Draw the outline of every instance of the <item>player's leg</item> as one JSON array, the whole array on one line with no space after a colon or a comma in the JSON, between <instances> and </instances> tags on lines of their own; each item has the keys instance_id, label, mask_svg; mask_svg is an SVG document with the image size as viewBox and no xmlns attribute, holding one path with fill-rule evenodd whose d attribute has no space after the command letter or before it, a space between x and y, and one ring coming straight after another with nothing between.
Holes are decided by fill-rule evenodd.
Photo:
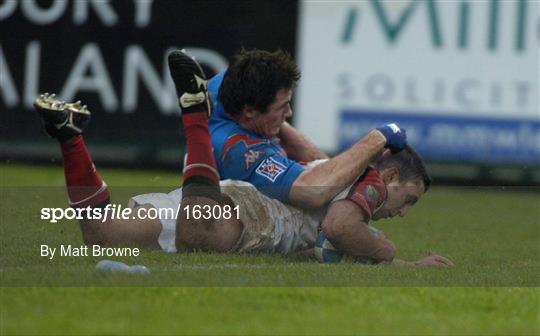
<instances>
[{"instance_id":1,"label":"player's leg","mask_svg":"<svg viewBox=\"0 0 540 336\"><path fill-rule=\"evenodd\" d=\"M59 141L64 164L65 178L70 206L77 208L105 208L110 202L110 195L108 186L100 177L95 167L84 141L82 133L90 118L90 112L78 102L73 104L60 101L53 95L43 94L36 100L35 107L40 115L44 128L49 135ZM86 244L111 245L135 245L143 247L152 247L153 242L157 247L157 240L161 227L159 221L123 220L112 220L90 219L90 215L80 221L83 239Z\"/></svg>"},{"instance_id":2,"label":"player's leg","mask_svg":"<svg viewBox=\"0 0 540 336\"><path fill-rule=\"evenodd\" d=\"M133 218L127 219L113 219L107 218L106 222L101 222L94 220L81 220L81 222L85 221L84 225L92 225L99 226L102 233L101 239L98 245L107 246L130 246L151 249L161 249L158 240L160 233L162 229L162 225L159 219L149 219L144 216L139 216L139 214L148 214L148 210L154 207L149 204L143 204L132 209ZM142 212L139 212L140 208L144 208Z\"/></svg>"},{"instance_id":3,"label":"player's leg","mask_svg":"<svg viewBox=\"0 0 540 336\"><path fill-rule=\"evenodd\" d=\"M221 195L219 184L219 176L213 154L208 126L208 118L211 112L211 102L207 90L207 80L201 67L194 59L181 51L173 51L168 58L170 71L175 85L181 111L187 149L187 153L183 173L184 180L183 187L182 208L197 206L219 206L232 202ZM224 252L232 249L240 238L243 226L239 220L227 220L211 218L207 219L195 219L186 212L182 212L182 216L177 219L177 233L176 244L178 250L191 250L198 249L208 251Z\"/></svg>"}]
</instances>

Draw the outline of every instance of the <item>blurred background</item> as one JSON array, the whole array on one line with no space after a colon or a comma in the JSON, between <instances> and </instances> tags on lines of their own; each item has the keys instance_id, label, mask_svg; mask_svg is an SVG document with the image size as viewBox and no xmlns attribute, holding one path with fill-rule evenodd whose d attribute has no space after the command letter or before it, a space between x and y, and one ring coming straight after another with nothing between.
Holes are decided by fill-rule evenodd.
<instances>
[{"instance_id":1,"label":"blurred background","mask_svg":"<svg viewBox=\"0 0 540 336\"><path fill-rule=\"evenodd\" d=\"M235 52L242 48L281 49L291 52L302 70L302 79L295 95L293 124L330 155L342 151L372 128L386 122L396 121L406 128L410 142L429 161L430 171L439 182L456 184L523 185L540 185L539 41L540 37L540 2L524 0L459 0L271 1L195 1L127 0L119 1L5 0L0 2L0 156L3 162L61 163L58 148L44 133L31 106L39 92L56 92L64 100L80 99L89 106L94 117L85 137L96 163L100 165L180 169L184 148L173 85L167 70L166 55L172 48L187 48L202 64L209 76L226 69Z\"/></svg>"}]
</instances>

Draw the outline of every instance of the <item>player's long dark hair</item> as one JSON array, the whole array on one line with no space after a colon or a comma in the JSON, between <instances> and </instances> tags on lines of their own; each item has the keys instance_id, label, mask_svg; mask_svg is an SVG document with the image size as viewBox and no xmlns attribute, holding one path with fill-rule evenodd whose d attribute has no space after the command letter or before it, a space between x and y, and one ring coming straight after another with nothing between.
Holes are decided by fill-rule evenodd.
<instances>
[{"instance_id":1,"label":"player's long dark hair","mask_svg":"<svg viewBox=\"0 0 540 336\"><path fill-rule=\"evenodd\" d=\"M219 91L219 99L227 113L232 116L236 116L241 115L244 106L249 105L259 112L263 113L267 112L267 108L274 100L278 91L282 89L288 90L294 89L300 78L300 73L295 63L289 54L281 50L270 52L256 49L250 50L242 49L235 57L234 61L225 73L224 78Z\"/></svg>"},{"instance_id":2,"label":"player's long dark hair","mask_svg":"<svg viewBox=\"0 0 540 336\"><path fill-rule=\"evenodd\" d=\"M421 157L411 146L407 145L402 151L384 158L379 158L374 164L378 171L389 168L396 167L399 171L400 181L407 181L420 178L424 181L424 191L427 192L431 183L431 179L427 171L424 160Z\"/></svg>"}]
</instances>

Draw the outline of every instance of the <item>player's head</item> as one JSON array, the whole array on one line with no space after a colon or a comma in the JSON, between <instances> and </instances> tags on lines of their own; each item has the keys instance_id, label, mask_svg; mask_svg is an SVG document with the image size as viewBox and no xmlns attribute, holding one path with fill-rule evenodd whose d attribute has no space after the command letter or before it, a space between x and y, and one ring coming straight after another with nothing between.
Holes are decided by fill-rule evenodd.
<instances>
[{"instance_id":1,"label":"player's head","mask_svg":"<svg viewBox=\"0 0 540 336\"><path fill-rule=\"evenodd\" d=\"M276 136L285 119L293 116L290 104L292 97L292 92L300 78L300 72L289 54L280 50L273 52L255 49L253 50L242 50L236 55L232 64L225 73L224 78L219 90L219 99L227 113L240 122L245 127L257 133L267 137Z\"/></svg>"},{"instance_id":2,"label":"player's head","mask_svg":"<svg viewBox=\"0 0 540 336\"><path fill-rule=\"evenodd\" d=\"M429 188L431 181L426 169L424 161L416 151L407 145L405 149L395 154L384 156L374 163L386 186L388 195L385 203L373 216L373 220L398 216L404 216L407 212L420 198Z\"/></svg>"}]
</instances>

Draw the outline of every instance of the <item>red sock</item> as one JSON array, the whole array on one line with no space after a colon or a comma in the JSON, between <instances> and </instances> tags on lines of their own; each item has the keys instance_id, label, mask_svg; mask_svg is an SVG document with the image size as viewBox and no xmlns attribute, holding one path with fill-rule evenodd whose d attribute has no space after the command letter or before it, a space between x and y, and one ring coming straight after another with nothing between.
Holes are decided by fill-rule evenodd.
<instances>
[{"instance_id":1,"label":"red sock","mask_svg":"<svg viewBox=\"0 0 540 336\"><path fill-rule=\"evenodd\" d=\"M194 113L183 114L182 117L187 144L187 153L183 171L184 185L189 178L197 176L205 178L216 184L219 184L219 174L217 170L211 144L210 136L208 128L208 120L206 112Z\"/></svg>"},{"instance_id":2,"label":"red sock","mask_svg":"<svg viewBox=\"0 0 540 336\"><path fill-rule=\"evenodd\" d=\"M81 134L61 143L61 147L64 163L64 170L70 205L74 207L98 206L109 200L109 191L107 186L97 173Z\"/></svg>"}]
</instances>

